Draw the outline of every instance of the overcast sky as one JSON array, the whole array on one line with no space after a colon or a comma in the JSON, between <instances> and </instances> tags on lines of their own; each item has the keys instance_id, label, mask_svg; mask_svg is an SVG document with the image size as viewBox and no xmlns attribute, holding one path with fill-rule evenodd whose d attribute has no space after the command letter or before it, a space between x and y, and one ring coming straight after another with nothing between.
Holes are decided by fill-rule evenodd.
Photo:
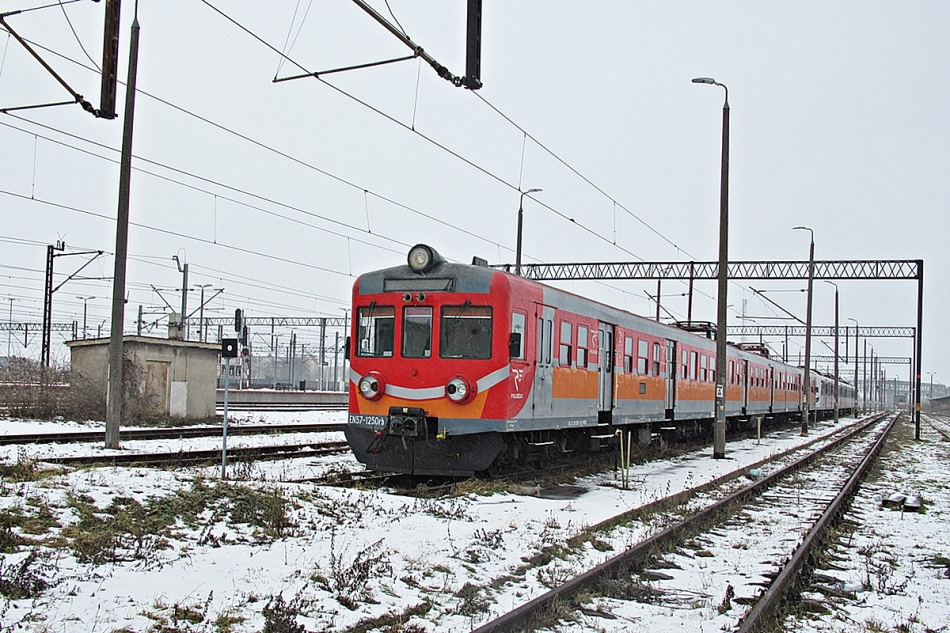
<instances>
[{"instance_id":1,"label":"overcast sky","mask_svg":"<svg viewBox=\"0 0 950 633\"><path fill-rule=\"evenodd\" d=\"M717 256L722 88L690 83L695 76L711 76L728 86L731 109L730 259L808 259L808 232L791 230L801 224L814 229L817 259L925 259L924 381L950 382L950 347L943 324L950 307L947 287L948 82L950 5L944 2L560 2L484 0L481 91L456 88L418 60L328 76L273 83L274 78L400 57L411 52L350 0L250 1L141 0L141 39L132 185L127 331L140 304L154 321L169 311L153 286L173 305L180 305L181 276L171 255L190 262L190 283L225 289L206 313L224 317L240 306L251 316L343 316L355 276L365 271L401 264L410 245L424 241L454 261L513 262L519 189L543 188L525 201L524 257L529 262L714 260ZM46 245L64 239L70 250L114 250L121 120L101 121L74 105L0 115L0 317L6 322L12 296L13 321L40 322ZM21 36L46 49L43 56L72 87L98 106L103 4L83 0L5 18ZM465 1L391 0L372 4L456 76L465 74ZM839 282L842 324L915 326L915 282ZM69 95L14 39L0 32L0 108L68 100ZM731 283L731 321L776 325L781 312L747 290L750 284L804 320L804 283ZM55 296L54 322L81 321L85 295L91 329L108 319L111 280L70 280ZM655 314L655 283L610 281L563 283L568 289L646 315ZM834 288L820 281L815 286L815 324L833 325ZM715 282L698 283L693 319L715 320ZM664 283L662 304L678 319L686 319L686 284ZM133 2L125 0L120 37L120 80L125 81ZM883 356L911 356L911 341L878 339L871 344ZM83 271L85 277L111 278L114 259L105 255ZM78 256L56 258L57 283L85 260ZM0 12L45 5L45 1L0 0ZM888 375L907 379L908 366L888 366ZM301 341L316 341L316 332L300 332ZM831 354L817 342L814 354Z\"/></svg>"}]
</instances>

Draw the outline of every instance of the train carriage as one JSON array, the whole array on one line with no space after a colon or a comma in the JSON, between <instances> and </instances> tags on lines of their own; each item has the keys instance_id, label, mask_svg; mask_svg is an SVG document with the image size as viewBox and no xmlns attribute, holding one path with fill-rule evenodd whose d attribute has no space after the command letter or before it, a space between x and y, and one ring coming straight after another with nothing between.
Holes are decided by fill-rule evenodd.
<instances>
[{"instance_id":1,"label":"train carriage","mask_svg":"<svg viewBox=\"0 0 950 633\"><path fill-rule=\"evenodd\" d=\"M357 458L373 470L428 475L465 476L560 454L593 452L611 445L619 429L635 431L642 442L663 431L708 431L713 417L716 369L714 340L632 314L486 266L447 263L425 244L412 248L407 265L364 274L354 283L350 359L349 417L345 434ZM731 345L728 354L727 417L736 420L758 415L791 415L800 413L801 370Z\"/></svg>"}]
</instances>

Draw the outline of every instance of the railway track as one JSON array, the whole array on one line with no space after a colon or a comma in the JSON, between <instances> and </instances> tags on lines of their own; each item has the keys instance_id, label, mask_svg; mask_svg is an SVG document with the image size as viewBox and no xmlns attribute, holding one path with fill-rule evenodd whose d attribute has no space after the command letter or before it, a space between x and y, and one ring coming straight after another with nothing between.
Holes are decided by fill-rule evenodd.
<instances>
[{"instance_id":1,"label":"railway track","mask_svg":"<svg viewBox=\"0 0 950 633\"><path fill-rule=\"evenodd\" d=\"M347 404L328 404L288 403L243 403L233 404L229 403L229 411L240 412L266 411L277 412L295 412L318 411L337 410L342 411L347 409ZM216 406L217 411L223 411L223 403L218 403Z\"/></svg>"},{"instance_id":2,"label":"railway track","mask_svg":"<svg viewBox=\"0 0 950 633\"><path fill-rule=\"evenodd\" d=\"M176 452L142 453L120 453L96 455L52 457L42 457L40 462L71 466L153 466L168 467L189 466L218 463L221 459L221 449L203 449ZM346 452L350 448L344 440L335 442L317 442L251 447L241 447L229 448L227 453L230 461L274 460L296 458L310 458Z\"/></svg>"},{"instance_id":3,"label":"railway track","mask_svg":"<svg viewBox=\"0 0 950 633\"><path fill-rule=\"evenodd\" d=\"M950 422L945 416L937 416L930 414L932 415L922 415L923 419L942 437L944 441L950 441Z\"/></svg>"},{"instance_id":4,"label":"railway track","mask_svg":"<svg viewBox=\"0 0 950 633\"><path fill-rule=\"evenodd\" d=\"M123 429L120 434L122 440L143 440L178 439L208 437L217 437L222 435L222 428L218 426L195 426L193 427ZM98 431L88 431L30 434L22 434L0 435L0 445L78 443L104 441L105 429ZM272 425L230 425L228 431L229 436L240 436L297 433L331 432L344 430L345 424L276 424Z\"/></svg>"},{"instance_id":5,"label":"railway track","mask_svg":"<svg viewBox=\"0 0 950 633\"><path fill-rule=\"evenodd\" d=\"M744 633L761 629L776 616L778 608L803 577L806 561L828 528L844 508L898 416L882 414L868 419L819 449L734 492L727 493L684 518L671 519L672 511L660 511L668 501L620 515L588 530L592 533L635 519L648 522L660 513L666 527L582 574L557 585L548 592L476 629L476 633L534 630L547 627L567 616L572 621L570 630L593 631L624 630L630 622L691 607L698 602L718 604L718 613L741 619L738 630ZM685 494L675 501L684 504L691 495ZM724 583L720 573L728 574L729 581ZM723 570L723 563L733 565Z\"/></svg>"}]
</instances>

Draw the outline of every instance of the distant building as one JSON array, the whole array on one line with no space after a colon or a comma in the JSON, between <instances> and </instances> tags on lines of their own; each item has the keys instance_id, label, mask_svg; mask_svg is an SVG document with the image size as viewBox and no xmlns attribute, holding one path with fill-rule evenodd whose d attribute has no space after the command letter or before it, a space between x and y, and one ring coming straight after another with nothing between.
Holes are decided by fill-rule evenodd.
<instances>
[{"instance_id":1,"label":"distant building","mask_svg":"<svg viewBox=\"0 0 950 633\"><path fill-rule=\"evenodd\" d=\"M906 380L888 379L883 383L884 395L884 407L893 409L906 408L910 405L910 396L913 385ZM939 383L931 383L927 381L921 381L921 402L925 405L932 400L943 398L948 395L948 389L946 385Z\"/></svg>"},{"instance_id":2,"label":"distant building","mask_svg":"<svg viewBox=\"0 0 950 633\"><path fill-rule=\"evenodd\" d=\"M940 398L934 398L930 403L929 411L932 413L941 413L945 414L950 413L950 396L945 396Z\"/></svg>"},{"instance_id":3,"label":"distant building","mask_svg":"<svg viewBox=\"0 0 950 633\"><path fill-rule=\"evenodd\" d=\"M127 396L125 408L134 407L138 417L175 417L191 419L211 418L215 415L216 383L220 345L142 336L125 336L123 346L126 361L123 370ZM71 353L71 383L74 387L100 391L104 399L107 389L109 361L109 338L66 341Z\"/></svg>"}]
</instances>

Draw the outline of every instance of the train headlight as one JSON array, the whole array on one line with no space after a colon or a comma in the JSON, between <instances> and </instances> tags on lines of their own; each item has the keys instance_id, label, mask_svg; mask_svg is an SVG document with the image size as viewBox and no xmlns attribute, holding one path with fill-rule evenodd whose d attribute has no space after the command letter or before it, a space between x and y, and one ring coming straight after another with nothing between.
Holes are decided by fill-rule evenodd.
<instances>
[{"instance_id":1,"label":"train headlight","mask_svg":"<svg viewBox=\"0 0 950 633\"><path fill-rule=\"evenodd\" d=\"M368 400L373 401L378 400L383 394L385 390L385 384L381 376L375 372L371 372L360 379L358 386L360 394Z\"/></svg>"},{"instance_id":2,"label":"train headlight","mask_svg":"<svg viewBox=\"0 0 950 633\"><path fill-rule=\"evenodd\" d=\"M446 396L453 402L460 404L468 403L475 395L475 390L468 381L461 377L456 377L449 380L445 389Z\"/></svg>"},{"instance_id":3,"label":"train headlight","mask_svg":"<svg viewBox=\"0 0 950 633\"><path fill-rule=\"evenodd\" d=\"M418 273L423 273L428 271L445 261L435 250L428 246L423 244L418 244L409 251L408 259L408 263L412 271Z\"/></svg>"}]
</instances>

